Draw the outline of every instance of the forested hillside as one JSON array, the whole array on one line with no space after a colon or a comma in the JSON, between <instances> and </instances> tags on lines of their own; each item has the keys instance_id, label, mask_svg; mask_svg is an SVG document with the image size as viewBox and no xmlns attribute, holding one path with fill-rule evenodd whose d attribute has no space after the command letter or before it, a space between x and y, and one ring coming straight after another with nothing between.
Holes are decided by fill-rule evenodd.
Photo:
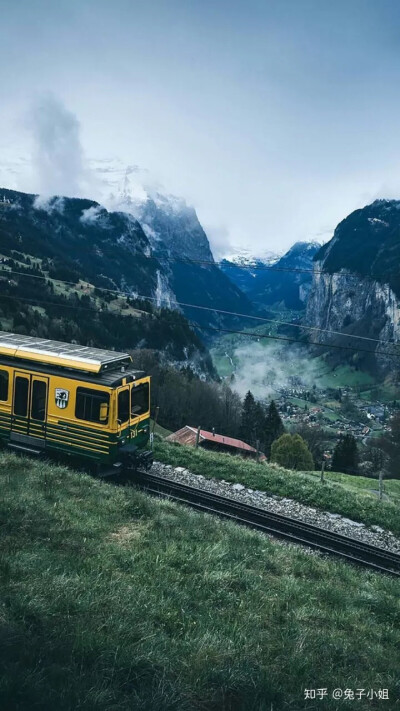
<instances>
[{"instance_id":1,"label":"forested hillside","mask_svg":"<svg viewBox=\"0 0 400 711\"><path fill-rule=\"evenodd\" d=\"M150 245L139 223L130 215L108 212L98 204L87 200L53 198L46 202L24 193L2 190L0 196L0 323L3 330L109 348L126 349L145 347L162 351L166 360L188 364L202 372L212 372L212 365L206 349L181 312L164 308L156 300L160 266L156 259L149 259ZM149 297L149 301L137 298L137 294Z\"/></svg>"}]
</instances>

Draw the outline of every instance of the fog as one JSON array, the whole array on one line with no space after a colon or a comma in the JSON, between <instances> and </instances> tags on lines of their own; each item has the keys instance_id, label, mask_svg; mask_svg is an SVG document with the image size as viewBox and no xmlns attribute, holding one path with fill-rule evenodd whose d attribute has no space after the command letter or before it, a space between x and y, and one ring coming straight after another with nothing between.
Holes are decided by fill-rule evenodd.
<instances>
[{"instance_id":1,"label":"fog","mask_svg":"<svg viewBox=\"0 0 400 711\"><path fill-rule=\"evenodd\" d=\"M257 399L273 398L281 388L305 387L311 389L319 374L319 369L315 360L311 360L305 349L300 346L290 346L270 343L267 347L258 342L251 342L235 347L232 360L235 364L235 376L232 386L242 398L249 389Z\"/></svg>"}]
</instances>

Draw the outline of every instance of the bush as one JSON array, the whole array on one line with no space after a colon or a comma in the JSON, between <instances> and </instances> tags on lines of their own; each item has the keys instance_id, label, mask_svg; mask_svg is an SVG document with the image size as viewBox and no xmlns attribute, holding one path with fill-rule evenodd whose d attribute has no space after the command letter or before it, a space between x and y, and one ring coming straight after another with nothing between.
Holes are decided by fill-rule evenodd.
<instances>
[{"instance_id":1,"label":"bush","mask_svg":"<svg viewBox=\"0 0 400 711\"><path fill-rule=\"evenodd\" d=\"M284 434L273 442L271 449L271 460L288 469L303 470L310 470L314 468L314 461L306 443L300 435Z\"/></svg>"}]
</instances>

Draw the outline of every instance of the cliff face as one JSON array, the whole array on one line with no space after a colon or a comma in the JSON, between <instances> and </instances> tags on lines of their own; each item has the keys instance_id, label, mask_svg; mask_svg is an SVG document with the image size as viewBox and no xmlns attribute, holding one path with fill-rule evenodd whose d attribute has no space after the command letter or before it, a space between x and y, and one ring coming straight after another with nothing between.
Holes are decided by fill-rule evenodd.
<instances>
[{"instance_id":1,"label":"cliff face","mask_svg":"<svg viewBox=\"0 0 400 711\"><path fill-rule=\"evenodd\" d=\"M151 246L152 253L156 258L161 267L158 284L161 288L163 306L174 306L174 297L178 302L246 314L251 314L253 310L251 302L235 283L214 264L214 260L207 236L201 225L194 208L186 204L185 200L169 195L163 195L157 192L147 193L144 189L139 195L127 181L122 192L113 199L114 207L132 215L138 220ZM242 319L182 305L182 310L187 318L204 328L231 327L238 327Z\"/></svg>"},{"instance_id":2,"label":"cliff face","mask_svg":"<svg viewBox=\"0 0 400 711\"><path fill-rule=\"evenodd\" d=\"M353 213L338 225L331 241L318 252L315 258L312 284L307 303L305 323L314 327L342 332L361 337L357 340L343 336L314 333L310 340L362 349L357 353L344 349L329 354L330 359L336 361L346 360L379 371L384 374L399 367L399 360L388 356L397 350L394 343L400 339L400 299L399 276L400 236L400 202L381 200ZM386 345L367 340L367 338L390 342ZM374 353L379 354L380 358L375 358ZM372 355L363 351L370 350Z\"/></svg>"},{"instance_id":3,"label":"cliff face","mask_svg":"<svg viewBox=\"0 0 400 711\"><path fill-rule=\"evenodd\" d=\"M165 196L158 193L152 197L148 197L137 209L138 218L145 230L154 250L162 256L177 255L183 258L198 261L214 262L208 239L200 223L195 210L182 199L171 196Z\"/></svg>"}]
</instances>

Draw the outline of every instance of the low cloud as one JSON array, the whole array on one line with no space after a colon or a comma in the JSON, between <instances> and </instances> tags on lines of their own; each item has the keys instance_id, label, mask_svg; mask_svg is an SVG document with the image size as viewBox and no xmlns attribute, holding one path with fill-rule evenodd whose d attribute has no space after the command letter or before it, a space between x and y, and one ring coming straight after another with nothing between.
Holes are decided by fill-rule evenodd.
<instances>
[{"instance_id":1,"label":"low cloud","mask_svg":"<svg viewBox=\"0 0 400 711\"><path fill-rule=\"evenodd\" d=\"M62 214L64 210L64 198L62 197L49 196L41 195L37 195L33 202L33 206L35 209L44 211L50 214L54 212L58 212Z\"/></svg>"},{"instance_id":2,"label":"low cloud","mask_svg":"<svg viewBox=\"0 0 400 711\"><path fill-rule=\"evenodd\" d=\"M232 246L230 240L229 230L225 227L208 224L206 220L203 222L200 218L210 243L214 258L218 261L223 258L232 251Z\"/></svg>"},{"instance_id":3,"label":"low cloud","mask_svg":"<svg viewBox=\"0 0 400 711\"><path fill-rule=\"evenodd\" d=\"M92 206L83 211L80 220L83 224L96 224L101 217L104 212L104 208L99 205L95 205L97 206Z\"/></svg>"},{"instance_id":4,"label":"low cloud","mask_svg":"<svg viewBox=\"0 0 400 711\"><path fill-rule=\"evenodd\" d=\"M80 139L80 124L74 113L68 110L58 98L52 94L46 94L35 101L26 117L26 125L32 136L32 166L37 191L44 195L67 195L73 197L84 195L90 181L90 176L85 161Z\"/></svg>"},{"instance_id":5,"label":"low cloud","mask_svg":"<svg viewBox=\"0 0 400 711\"><path fill-rule=\"evenodd\" d=\"M305 349L298 347L282 346L270 343L266 346L259 342L253 342L236 347L233 356L233 360L236 364L235 377L233 387L242 398L249 389L256 398L263 400L276 397L280 389L301 386L311 388L318 376L318 369L317 364L307 356Z\"/></svg>"}]
</instances>

